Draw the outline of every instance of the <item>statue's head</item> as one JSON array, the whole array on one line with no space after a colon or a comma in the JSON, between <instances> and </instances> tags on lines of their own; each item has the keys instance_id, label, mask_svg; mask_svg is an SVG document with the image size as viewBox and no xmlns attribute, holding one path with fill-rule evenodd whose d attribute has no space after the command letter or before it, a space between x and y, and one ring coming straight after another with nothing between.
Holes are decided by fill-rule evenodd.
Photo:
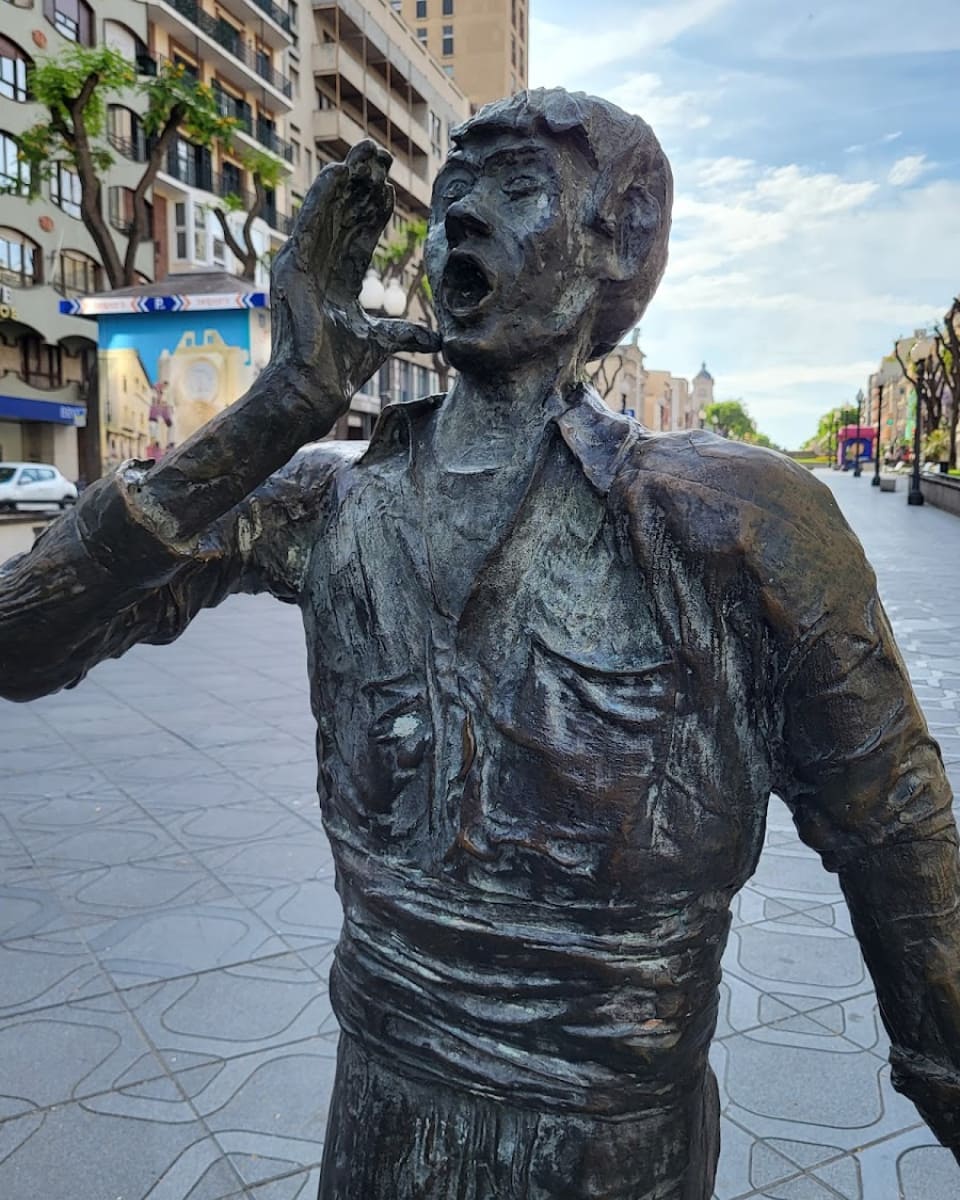
<instances>
[{"instance_id":1,"label":"statue's head","mask_svg":"<svg viewBox=\"0 0 960 1200\"><path fill-rule=\"evenodd\" d=\"M608 352L641 317L665 269L672 197L672 175L666 157L648 124L601 99L558 89L539 89L487 105L452 133L452 147L434 188L425 260L448 358L458 368L480 365L508 368L561 348L585 360Z\"/></svg>"}]
</instances>

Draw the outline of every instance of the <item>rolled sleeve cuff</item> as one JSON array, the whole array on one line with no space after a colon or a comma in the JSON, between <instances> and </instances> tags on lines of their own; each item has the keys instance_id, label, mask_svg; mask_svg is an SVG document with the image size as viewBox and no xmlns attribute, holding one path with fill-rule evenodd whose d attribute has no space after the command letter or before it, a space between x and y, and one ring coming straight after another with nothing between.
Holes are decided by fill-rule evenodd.
<instances>
[{"instance_id":1,"label":"rolled sleeve cuff","mask_svg":"<svg viewBox=\"0 0 960 1200\"><path fill-rule=\"evenodd\" d=\"M77 530L86 552L94 562L123 584L137 588L155 588L169 581L181 566L196 555L196 545L177 542L163 534L163 514L152 510L143 486L153 463L130 460L86 490L76 510Z\"/></svg>"},{"instance_id":2,"label":"rolled sleeve cuff","mask_svg":"<svg viewBox=\"0 0 960 1200\"><path fill-rule=\"evenodd\" d=\"M953 1066L943 1064L920 1054L894 1046L890 1053L893 1087L913 1101L941 1144L957 1152L960 1148L960 1070Z\"/></svg>"}]
</instances>

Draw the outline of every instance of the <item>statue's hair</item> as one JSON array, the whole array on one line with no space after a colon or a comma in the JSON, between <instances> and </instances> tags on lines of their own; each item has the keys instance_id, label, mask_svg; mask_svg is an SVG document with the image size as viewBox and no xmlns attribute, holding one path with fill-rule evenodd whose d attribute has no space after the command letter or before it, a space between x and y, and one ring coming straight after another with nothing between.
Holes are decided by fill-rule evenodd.
<instances>
[{"instance_id":1,"label":"statue's hair","mask_svg":"<svg viewBox=\"0 0 960 1200\"><path fill-rule=\"evenodd\" d=\"M621 262L636 265L626 278L605 282L602 304L593 332L593 358L608 353L639 320L658 286L666 265L673 189L670 165L650 125L608 101L582 93L570 93L558 88L528 90L486 105L450 134L455 147L475 133L507 131L522 136L547 134L558 139L571 139L597 173L588 218L591 227L614 240Z\"/></svg>"}]
</instances>

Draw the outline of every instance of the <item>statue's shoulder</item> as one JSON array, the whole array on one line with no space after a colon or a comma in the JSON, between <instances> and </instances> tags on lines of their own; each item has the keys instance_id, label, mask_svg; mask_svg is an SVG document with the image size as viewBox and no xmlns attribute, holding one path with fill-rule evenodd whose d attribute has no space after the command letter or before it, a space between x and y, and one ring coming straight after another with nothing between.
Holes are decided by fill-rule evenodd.
<instances>
[{"instance_id":1,"label":"statue's shoulder","mask_svg":"<svg viewBox=\"0 0 960 1200\"><path fill-rule=\"evenodd\" d=\"M658 522L684 545L704 553L738 554L766 561L789 546L804 557L831 544L845 545L852 536L829 489L808 470L778 451L726 439L704 430L667 434L640 434L626 457L618 477L622 498L636 523Z\"/></svg>"},{"instance_id":2,"label":"statue's shoulder","mask_svg":"<svg viewBox=\"0 0 960 1200\"><path fill-rule=\"evenodd\" d=\"M653 489L664 495L698 494L705 503L712 493L716 504L736 507L761 508L770 514L792 519L796 516L798 502L835 510L830 490L807 470L779 451L728 439L706 431L695 430L661 434L641 433L633 445L620 474L628 488Z\"/></svg>"},{"instance_id":3,"label":"statue's shoulder","mask_svg":"<svg viewBox=\"0 0 960 1200\"><path fill-rule=\"evenodd\" d=\"M282 509L289 519L301 519L318 514L326 500L335 494L341 482L349 477L352 466L366 448L366 442L346 442L324 441L305 445L255 493L255 499L262 506Z\"/></svg>"}]
</instances>

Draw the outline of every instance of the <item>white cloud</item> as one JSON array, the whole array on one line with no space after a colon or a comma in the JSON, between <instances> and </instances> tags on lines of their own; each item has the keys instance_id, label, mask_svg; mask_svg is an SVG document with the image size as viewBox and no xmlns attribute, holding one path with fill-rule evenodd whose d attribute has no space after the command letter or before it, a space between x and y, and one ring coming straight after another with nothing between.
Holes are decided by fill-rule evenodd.
<instances>
[{"instance_id":1,"label":"white cloud","mask_svg":"<svg viewBox=\"0 0 960 1200\"><path fill-rule=\"evenodd\" d=\"M881 140L882 142L887 143L894 141L902 137L902 131L894 131L884 134Z\"/></svg>"},{"instance_id":2,"label":"white cloud","mask_svg":"<svg viewBox=\"0 0 960 1200\"><path fill-rule=\"evenodd\" d=\"M708 188L718 187L738 182L754 169L755 164L749 159L739 158L731 156L725 156L715 159L702 160L698 167L697 174L697 179L701 186Z\"/></svg>"},{"instance_id":3,"label":"white cloud","mask_svg":"<svg viewBox=\"0 0 960 1200\"><path fill-rule=\"evenodd\" d=\"M915 182L925 172L931 168L923 154L905 156L897 160L890 169L888 176L888 182L894 186L907 186Z\"/></svg>"},{"instance_id":4,"label":"white cloud","mask_svg":"<svg viewBox=\"0 0 960 1200\"><path fill-rule=\"evenodd\" d=\"M693 372L704 357L717 380L718 397L742 396L763 431L785 446L799 445L811 433L819 414L855 394L897 334L925 324L942 313L960 275L960 181L930 179L912 188L884 189L877 182L806 169L796 164L769 168L748 160L697 160L683 171L669 266L662 287L643 323L643 343L650 360L680 373Z\"/></svg>"},{"instance_id":5,"label":"white cloud","mask_svg":"<svg viewBox=\"0 0 960 1200\"><path fill-rule=\"evenodd\" d=\"M581 19L568 26L532 17L530 23L530 56L529 71L531 86L582 86L588 78L611 64L635 60L669 44L682 34L712 18L731 4L732 0L675 0L675 2L644 8L640 16L631 23L608 19L598 22L599 27L590 33Z\"/></svg>"},{"instance_id":6,"label":"white cloud","mask_svg":"<svg viewBox=\"0 0 960 1200\"><path fill-rule=\"evenodd\" d=\"M710 123L710 115L703 111L705 97L692 91L670 94L665 91L661 77L652 73L643 73L630 76L623 82L605 90L605 97L624 109L639 115L656 130L681 124L687 130L703 128Z\"/></svg>"}]
</instances>

